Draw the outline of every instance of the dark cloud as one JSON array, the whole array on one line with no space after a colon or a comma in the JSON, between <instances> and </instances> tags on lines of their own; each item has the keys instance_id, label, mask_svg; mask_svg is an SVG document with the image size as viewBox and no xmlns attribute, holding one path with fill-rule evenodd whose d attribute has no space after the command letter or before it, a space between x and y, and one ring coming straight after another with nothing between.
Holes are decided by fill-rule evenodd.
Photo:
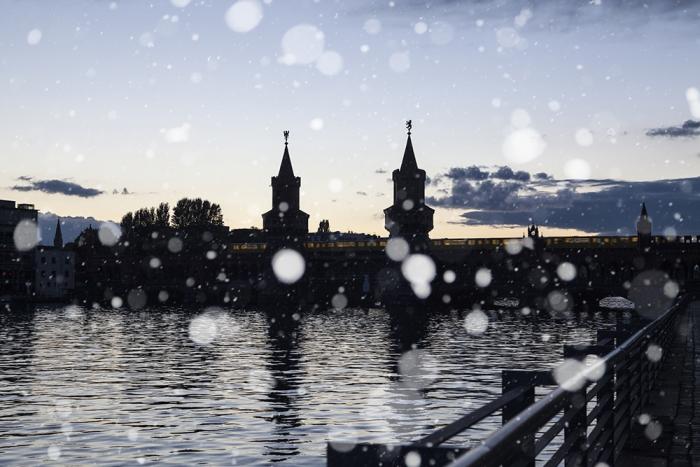
<instances>
[{"instance_id":1,"label":"dark cloud","mask_svg":"<svg viewBox=\"0 0 700 467\"><path fill-rule=\"evenodd\" d=\"M644 181L598 180L558 180L546 174L536 174L527 178L521 175L518 179L499 179L493 176L499 169L484 180L451 178L447 175L457 171L449 170L440 176L446 186L438 187L435 195L427 198L427 202L433 206L465 210L461 215L461 222L468 225L524 226L533 222L544 226L576 229L593 233L609 233L628 234L633 233L641 202L646 202L658 233L669 227L680 234L700 231L700 177L669 180Z\"/></svg>"},{"instance_id":2,"label":"dark cloud","mask_svg":"<svg viewBox=\"0 0 700 467\"><path fill-rule=\"evenodd\" d=\"M429 180L435 185L439 185L444 178L454 181L484 181L488 179L509 180L524 182L528 181L531 177L530 173L523 171L515 171L507 166L498 166L494 167L478 166L474 166L464 167L453 167L448 169L445 173L438 175ZM549 176L543 172L534 176L536 177L541 176L544 180Z\"/></svg>"},{"instance_id":3,"label":"dark cloud","mask_svg":"<svg viewBox=\"0 0 700 467\"><path fill-rule=\"evenodd\" d=\"M687 120L679 126L662 127L649 129L646 133L647 136L654 137L681 138L692 138L700 136L700 121Z\"/></svg>"},{"instance_id":4,"label":"dark cloud","mask_svg":"<svg viewBox=\"0 0 700 467\"><path fill-rule=\"evenodd\" d=\"M94 197L105 193L101 190L84 187L76 183L63 180L51 179L53 180L37 180L27 176L22 176L17 179L27 184L23 185L16 185L10 188L13 190L25 192L34 191L38 191L53 194L61 194L69 196L76 196L86 198Z\"/></svg>"},{"instance_id":5,"label":"dark cloud","mask_svg":"<svg viewBox=\"0 0 700 467\"><path fill-rule=\"evenodd\" d=\"M495 172L491 175L493 179L494 178L504 180L514 180L521 181L525 182L530 180L530 173L523 171L513 171L510 167L502 166Z\"/></svg>"},{"instance_id":6,"label":"dark cloud","mask_svg":"<svg viewBox=\"0 0 700 467\"><path fill-rule=\"evenodd\" d=\"M484 180L489 177L489 172L483 170L477 166L471 166L466 168L458 167L454 167L449 169L444 175L446 177L452 179L480 180Z\"/></svg>"},{"instance_id":7,"label":"dark cloud","mask_svg":"<svg viewBox=\"0 0 700 467\"><path fill-rule=\"evenodd\" d=\"M375 173L380 174L386 174L387 172L387 170L383 168L380 168L375 170Z\"/></svg>"},{"instance_id":8,"label":"dark cloud","mask_svg":"<svg viewBox=\"0 0 700 467\"><path fill-rule=\"evenodd\" d=\"M357 191L356 194L362 196L366 196L368 195L367 192L361 191Z\"/></svg>"},{"instance_id":9,"label":"dark cloud","mask_svg":"<svg viewBox=\"0 0 700 467\"><path fill-rule=\"evenodd\" d=\"M485 18L496 21L500 24L511 24L514 17L524 9L528 9L535 13L528 26L553 30L566 30L584 25L606 22L619 28L648 23L658 20L691 22L697 20L697 16L700 11L700 0L664 0L652 2L648 0L573 0L569 1L553 0L403 0L392 6L384 0L366 0L362 2L353 2L353 9L357 14L414 15L418 12L431 18L450 18L451 23L460 19Z\"/></svg>"},{"instance_id":10,"label":"dark cloud","mask_svg":"<svg viewBox=\"0 0 700 467\"><path fill-rule=\"evenodd\" d=\"M115 195L120 195L118 194L125 195L130 195L135 193L129 191L125 186L122 190L114 189L113 188L112 194Z\"/></svg>"}]
</instances>

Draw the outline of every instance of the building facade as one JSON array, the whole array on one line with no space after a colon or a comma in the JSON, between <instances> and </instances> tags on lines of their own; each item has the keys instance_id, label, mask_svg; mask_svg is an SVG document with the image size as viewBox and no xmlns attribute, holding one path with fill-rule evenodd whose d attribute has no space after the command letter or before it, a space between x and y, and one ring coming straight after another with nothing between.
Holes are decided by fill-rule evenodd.
<instances>
[{"instance_id":1,"label":"building facade","mask_svg":"<svg viewBox=\"0 0 700 467\"><path fill-rule=\"evenodd\" d=\"M75 252L64 248L60 219L58 219L53 242L53 246L39 246L34 251L34 297L39 300L61 300L71 295L75 288Z\"/></svg>"},{"instance_id":2,"label":"building facade","mask_svg":"<svg viewBox=\"0 0 700 467\"><path fill-rule=\"evenodd\" d=\"M33 251L24 251L24 245L20 245L20 249L16 246L15 233L18 225L23 221L28 221L36 226L37 222L38 212L32 204L16 204L15 201L0 200L0 297L24 297L30 294L33 281ZM27 233L31 234L31 227Z\"/></svg>"}]
</instances>

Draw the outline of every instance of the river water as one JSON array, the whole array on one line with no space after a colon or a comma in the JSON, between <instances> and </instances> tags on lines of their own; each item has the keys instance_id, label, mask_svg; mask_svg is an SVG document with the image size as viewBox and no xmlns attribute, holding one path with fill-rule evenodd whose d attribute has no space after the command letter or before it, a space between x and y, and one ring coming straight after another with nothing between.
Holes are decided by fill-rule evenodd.
<instances>
[{"instance_id":1,"label":"river water","mask_svg":"<svg viewBox=\"0 0 700 467\"><path fill-rule=\"evenodd\" d=\"M562 360L562 345L593 342L597 330L614 326L615 312L546 317L517 311L489 311L465 325L464 312L437 314L411 328L410 341L417 340L419 350L406 354L405 335L395 330L396 322L382 309L317 312L303 316L296 329L296 340L283 338L260 311L156 309L136 312L41 306L31 313L0 315L0 465L64 464L68 465L169 463L173 464L262 465L283 461L289 465L325 465L326 441L406 442L428 434L437 427L500 395L500 372L504 369L549 369ZM484 437L501 423L495 416L454 442L469 443Z\"/></svg>"}]
</instances>

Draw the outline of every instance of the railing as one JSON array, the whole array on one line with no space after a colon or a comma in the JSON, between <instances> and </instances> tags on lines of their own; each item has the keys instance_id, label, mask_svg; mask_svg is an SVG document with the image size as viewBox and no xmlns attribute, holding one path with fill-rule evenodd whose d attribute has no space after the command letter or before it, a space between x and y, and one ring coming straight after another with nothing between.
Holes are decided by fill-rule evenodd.
<instances>
[{"instance_id":1,"label":"railing","mask_svg":"<svg viewBox=\"0 0 700 467\"><path fill-rule=\"evenodd\" d=\"M587 378L587 370L572 377L581 379L579 388L570 379L535 402L535 386L556 384L549 372L503 372L505 394L491 404L492 409L502 408L504 425L480 444L450 463L450 467L513 465L534 466L537 458L563 430L564 440L553 452L541 460L545 466L555 466L564 461L566 465L593 466L601 462L614 465L630 435L633 420L647 402L664 358L654 361L647 356L649 345L654 344L666 350L673 336L674 324L684 303L679 303L613 349L613 338L623 339L624 333L600 332L597 345L582 347L565 346L565 357L580 360L589 355L605 356L595 364L600 372L599 378ZM446 427L431 435L440 443L450 438L434 435ZM462 423L460 432L473 424ZM455 430L446 432L451 437L459 433ZM513 398L517 390L521 396ZM456 428L459 421L450 424Z\"/></svg>"},{"instance_id":2,"label":"railing","mask_svg":"<svg viewBox=\"0 0 700 467\"><path fill-rule=\"evenodd\" d=\"M367 444L361 444L339 453L328 445L328 466L345 466L366 464L403 465L405 456L415 451L421 458L432 459L431 465L448 465L452 467L513 465L518 466L534 466L536 460L547 467L559 465L594 466L601 462L614 465L630 435L634 418L645 406L667 352L662 351L662 358L655 361L647 356L649 345L654 344L666 350L673 336L674 324L685 304L683 299L654 321L635 332L619 323L617 331L598 331L598 344L586 346L564 346L564 357L582 362L595 356L593 365L585 366L564 380L555 381L551 371L502 371L502 396L411 444L395 447ZM441 446L447 441L464 432L501 410L502 427L472 449ZM559 386L536 401L535 389L541 386Z\"/></svg>"},{"instance_id":3,"label":"railing","mask_svg":"<svg viewBox=\"0 0 700 467\"><path fill-rule=\"evenodd\" d=\"M585 236L581 237L543 237L544 245L550 248L637 248L638 238L634 236ZM523 238L486 238L468 239L464 238L440 239L430 239L431 245L436 248L459 248L492 249L505 247L511 242L529 241L527 237ZM304 242L304 247L309 250L324 249L352 249L356 248L375 249L385 249L387 238L370 240L334 241L321 242L317 241ZM657 245L691 244L696 245L700 244L700 236L680 236L674 237L654 236L651 241ZM231 243L229 248L234 251L264 251L267 243ZM528 249L533 246L524 244Z\"/></svg>"}]
</instances>

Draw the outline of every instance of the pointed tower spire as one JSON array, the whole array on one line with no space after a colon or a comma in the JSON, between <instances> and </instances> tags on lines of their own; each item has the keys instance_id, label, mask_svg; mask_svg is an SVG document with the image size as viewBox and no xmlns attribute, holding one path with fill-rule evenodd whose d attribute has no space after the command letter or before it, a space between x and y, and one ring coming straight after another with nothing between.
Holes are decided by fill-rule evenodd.
<instances>
[{"instance_id":1,"label":"pointed tower spire","mask_svg":"<svg viewBox=\"0 0 700 467\"><path fill-rule=\"evenodd\" d=\"M406 121L407 135L407 141L400 169L401 173L409 173L414 172L418 170L418 168L412 144L411 138L412 124L412 120Z\"/></svg>"},{"instance_id":2,"label":"pointed tower spire","mask_svg":"<svg viewBox=\"0 0 700 467\"><path fill-rule=\"evenodd\" d=\"M652 235L652 224L651 220L648 215L647 209L645 204L643 201L642 205L641 212L636 224L637 230L638 244L639 248L646 250L651 246L653 242Z\"/></svg>"},{"instance_id":3,"label":"pointed tower spire","mask_svg":"<svg viewBox=\"0 0 700 467\"><path fill-rule=\"evenodd\" d=\"M57 218L57 221L53 243L54 247L61 248L63 247L63 240L61 227L60 218Z\"/></svg>"},{"instance_id":4,"label":"pointed tower spire","mask_svg":"<svg viewBox=\"0 0 700 467\"><path fill-rule=\"evenodd\" d=\"M283 179L294 179L295 175L292 167L291 160L288 149L288 144L289 130L286 130L283 132L285 140L285 148L278 175L278 178Z\"/></svg>"}]
</instances>

